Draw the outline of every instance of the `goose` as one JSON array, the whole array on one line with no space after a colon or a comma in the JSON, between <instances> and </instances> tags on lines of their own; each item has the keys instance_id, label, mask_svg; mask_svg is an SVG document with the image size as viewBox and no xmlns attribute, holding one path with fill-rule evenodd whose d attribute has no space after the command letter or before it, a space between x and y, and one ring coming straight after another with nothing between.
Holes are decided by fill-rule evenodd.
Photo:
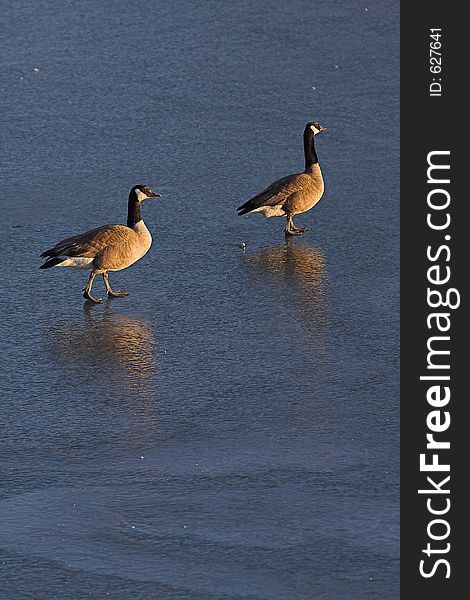
<instances>
[{"instance_id":1,"label":"goose","mask_svg":"<svg viewBox=\"0 0 470 600\"><path fill-rule=\"evenodd\" d=\"M38 268L45 269L57 266L92 270L83 294L85 299L95 303L103 302L101 298L94 298L91 293L93 282L96 275L102 274L108 296L113 298L127 296L128 292L112 290L109 283L108 271L118 271L128 267L143 257L151 247L152 237L141 216L141 204L144 199L161 197L161 194L152 191L147 185L137 184L129 192L127 226L118 224L102 226L63 240L40 255L47 260Z\"/></svg>"},{"instance_id":2,"label":"goose","mask_svg":"<svg viewBox=\"0 0 470 600\"><path fill-rule=\"evenodd\" d=\"M316 122L309 122L305 127L303 137L304 142L305 168L303 172L289 175L276 181L246 202L237 209L239 216L252 212L261 212L266 217L287 216L284 232L289 236L302 234L309 229L294 227L293 216L310 210L318 203L324 193L324 182L315 147L314 137L327 129Z\"/></svg>"}]
</instances>

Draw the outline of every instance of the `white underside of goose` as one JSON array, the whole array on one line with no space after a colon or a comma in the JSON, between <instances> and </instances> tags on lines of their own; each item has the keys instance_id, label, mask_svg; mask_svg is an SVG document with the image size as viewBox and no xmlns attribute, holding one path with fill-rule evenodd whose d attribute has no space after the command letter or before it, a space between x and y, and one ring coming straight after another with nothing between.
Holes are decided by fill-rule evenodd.
<instances>
[{"instance_id":1,"label":"white underside of goose","mask_svg":"<svg viewBox=\"0 0 470 600\"><path fill-rule=\"evenodd\" d=\"M89 258L79 257L64 257L64 260L56 266L60 267L69 267L81 269L91 269L92 267L93 257Z\"/></svg>"},{"instance_id":2,"label":"white underside of goose","mask_svg":"<svg viewBox=\"0 0 470 600\"><path fill-rule=\"evenodd\" d=\"M252 211L253 212L261 212L264 216L268 218L271 217L281 217L286 215L286 214L281 205L277 205L279 206L262 206Z\"/></svg>"}]
</instances>

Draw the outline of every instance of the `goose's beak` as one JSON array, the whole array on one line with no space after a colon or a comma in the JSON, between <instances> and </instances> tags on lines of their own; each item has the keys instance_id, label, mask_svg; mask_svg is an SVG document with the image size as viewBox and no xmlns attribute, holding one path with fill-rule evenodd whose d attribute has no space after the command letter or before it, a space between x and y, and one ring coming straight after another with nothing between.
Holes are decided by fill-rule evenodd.
<instances>
[{"instance_id":1,"label":"goose's beak","mask_svg":"<svg viewBox=\"0 0 470 600\"><path fill-rule=\"evenodd\" d=\"M150 197L154 197L157 198L162 197L162 194L156 192L150 191L150 193L148 195L149 199Z\"/></svg>"},{"instance_id":2,"label":"goose's beak","mask_svg":"<svg viewBox=\"0 0 470 600\"><path fill-rule=\"evenodd\" d=\"M320 132L326 131L327 129L326 127L320 126Z\"/></svg>"}]
</instances>

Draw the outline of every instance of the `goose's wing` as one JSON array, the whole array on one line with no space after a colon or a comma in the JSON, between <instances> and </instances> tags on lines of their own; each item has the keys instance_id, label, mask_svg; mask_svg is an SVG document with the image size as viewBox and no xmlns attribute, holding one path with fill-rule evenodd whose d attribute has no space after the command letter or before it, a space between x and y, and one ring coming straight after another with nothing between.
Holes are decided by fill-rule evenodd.
<instances>
[{"instance_id":1,"label":"goose's wing","mask_svg":"<svg viewBox=\"0 0 470 600\"><path fill-rule=\"evenodd\" d=\"M42 253L40 257L56 257L60 256L79 257L87 257L92 258L107 247L111 245L117 245L124 244L130 241L135 234L131 228L121 225L108 225L93 229L78 235L67 238L59 242L52 248Z\"/></svg>"},{"instance_id":2,"label":"goose's wing","mask_svg":"<svg viewBox=\"0 0 470 600\"><path fill-rule=\"evenodd\" d=\"M301 192L308 192L313 184L311 176L305 173L299 173L284 177L274 182L264 190L250 199L238 208L239 215L245 214L263 206L271 206L284 205L292 196Z\"/></svg>"}]
</instances>

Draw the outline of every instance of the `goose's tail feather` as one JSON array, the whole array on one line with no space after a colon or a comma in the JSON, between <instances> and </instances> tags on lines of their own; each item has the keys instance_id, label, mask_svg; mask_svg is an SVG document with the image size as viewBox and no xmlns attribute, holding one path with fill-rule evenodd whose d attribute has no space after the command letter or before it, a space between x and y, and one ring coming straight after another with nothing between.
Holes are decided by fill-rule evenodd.
<instances>
[{"instance_id":1,"label":"goose's tail feather","mask_svg":"<svg viewBox=\"0 0 470 600\"><path fill-rule=\"evenodd\" d=\"M241 216L248 213L252 211L254 207L250 206L248 200L248 202L241 206L237 208L238 214L238 216Z\"/></svg>"},{"instance_id":2,"label":"goose's tail feather","mask_svg":"<svg viewBox=\"0 0 470 600\"><path fill-rule=\"evenodd\" d=\"M38 268L43 269L47 269L58 265L67 259L65 259L62 257L52 257L45 260L47 261Z\"/></svg>"}]
</instances>

